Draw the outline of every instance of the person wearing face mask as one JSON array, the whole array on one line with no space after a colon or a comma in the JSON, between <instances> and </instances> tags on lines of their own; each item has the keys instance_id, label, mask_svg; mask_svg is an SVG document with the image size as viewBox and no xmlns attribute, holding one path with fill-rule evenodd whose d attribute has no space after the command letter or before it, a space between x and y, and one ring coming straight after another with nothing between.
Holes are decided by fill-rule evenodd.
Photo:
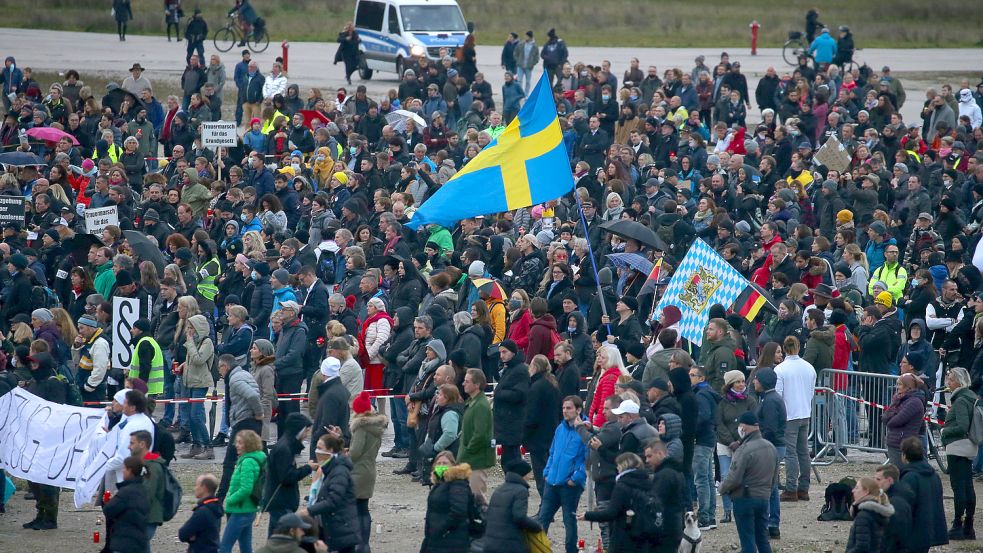
<instances>
[{"instance_id":1,"label":"person wearing face mask","mask_svg":"<svg viewBox=\"0 0 983 553\"><path fill-rule=\"evenodd\" d=\"M738 533L744 551L758 551L762 553L770 553L771 549L768 540L768 499L773 486L778 483L779 469L776 447L762 437L757 416L752 410L739 415L737 430L739 438L739 447L735 448L732 460L727 473L720 485L719 492L722 496L733 498Z\"/></svg>"}]
</instances>

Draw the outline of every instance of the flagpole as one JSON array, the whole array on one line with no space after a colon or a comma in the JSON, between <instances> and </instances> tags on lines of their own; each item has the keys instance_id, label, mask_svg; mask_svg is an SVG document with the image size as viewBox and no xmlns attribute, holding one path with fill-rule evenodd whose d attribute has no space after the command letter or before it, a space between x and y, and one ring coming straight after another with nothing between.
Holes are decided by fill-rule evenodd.
<instances>
[{"instance_id":1,"label":"flagpole","mask_svg":"<svg viewBox=\"0 0 983 553\"><path fill-rule=\"evenodd\" d=\"M595 259L590 241L589 232L580 199L575 184L573 191L573 195L577 204L579 216L584 229L585 236L595 283L597 289L598 297L603 316L608 317L602 289L599 280L598 272ZM608 335L611 333L610 323L606 324Z\"/></svg>"}]
</instances>

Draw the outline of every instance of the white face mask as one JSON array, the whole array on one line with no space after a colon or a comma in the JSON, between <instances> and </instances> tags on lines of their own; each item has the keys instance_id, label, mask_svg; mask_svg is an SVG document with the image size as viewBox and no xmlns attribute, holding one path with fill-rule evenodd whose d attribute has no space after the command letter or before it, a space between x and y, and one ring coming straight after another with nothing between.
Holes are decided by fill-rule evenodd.
<instances>
[{"instance_id":1,"label":"white face mask","mask_svg":"<svg viewBox=\"0 0 983 553\"><path fill-rule=\"evenodd\" d=\"M737 430L738 430L738 434L741 439L742 439L745 437L746 433L743 427L741 426L739 426Z\"/></svg>"}]
</instances>

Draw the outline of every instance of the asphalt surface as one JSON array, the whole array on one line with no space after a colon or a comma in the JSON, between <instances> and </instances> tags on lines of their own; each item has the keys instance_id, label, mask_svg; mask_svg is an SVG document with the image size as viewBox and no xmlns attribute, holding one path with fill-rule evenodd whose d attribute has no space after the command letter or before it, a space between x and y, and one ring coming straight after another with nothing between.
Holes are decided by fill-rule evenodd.
<instances>
[{"instance_id":1,"label":"asphalt surface","mask_svg":"<svg viewBox=\"0 0 983 553\"><path fill-rule=\"evenodd\" d=\"M112 34L0 28L0 55L15 55L20 66L55 71L76 68L84 77L87 71L124 74L135 61L147 68L145 75L152 80L162 77L173 79L179 77L185 66L186 42L169 42L162 36L130 36L122 43ZM975 85L981 73L981 49L863 49L854 58L878 70L886 64L905 82L908 100L901 111L906 120L917 119L925 89L948 81L933 76L941 73L966 75ZM660 75L666 68L679 67L687 71L693 67L695 56L704 55L711 67L723 49L692 48L570 47L570 59L596 64L609 59L619 79L632 57L639 57L643 69L652 63L659 68ZM345 85L342 65L331 64L337 45L329 42L296 42L290 44L288 62L290 81L302 85L301 95L306 98L308 88L315 87L332 90ZM740 60L752 94L759 77L771 66L781 72L791 68L782 61L780 48L759 49L757 56L751 56L747 48L727 48L732 60ZM484 72L498 94L502 80L502 69L498 66L500 46L478 46L479 70ZM398 85L395 74L376 73L373 80L364 82L373 98ZM274 59L282 53L279 41L274 41L264 53L253 55L263 73L267 73ZM230 81L241 49L235 48L221 55ZM205 43L205 57L217 52L210 40ZM758 112L755 108L750 115L752 121Z\"/></svg>"}]
</instances>

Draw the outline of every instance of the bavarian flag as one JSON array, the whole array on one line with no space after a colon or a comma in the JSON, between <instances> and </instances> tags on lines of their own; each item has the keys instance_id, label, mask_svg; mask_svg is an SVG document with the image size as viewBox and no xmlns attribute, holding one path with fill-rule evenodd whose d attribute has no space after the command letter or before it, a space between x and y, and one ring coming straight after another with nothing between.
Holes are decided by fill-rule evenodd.
<instances>
[{"instance_id":1,"label":"bavarian flag","mask_svg":"<svg viewBox=\"0 0 983 553\"><path fill-rule=\"evenodd\" d=\"M569 158L562 139L562 135L549 81L544 73L517 115L500 135L490 143L432 196L421 205L407 224L411 229L426 224L436 224L449 228L459 220L474 216L513 210L541 203L561 197L572 189L574 184Z\"/></svg>"}]
</instances>

